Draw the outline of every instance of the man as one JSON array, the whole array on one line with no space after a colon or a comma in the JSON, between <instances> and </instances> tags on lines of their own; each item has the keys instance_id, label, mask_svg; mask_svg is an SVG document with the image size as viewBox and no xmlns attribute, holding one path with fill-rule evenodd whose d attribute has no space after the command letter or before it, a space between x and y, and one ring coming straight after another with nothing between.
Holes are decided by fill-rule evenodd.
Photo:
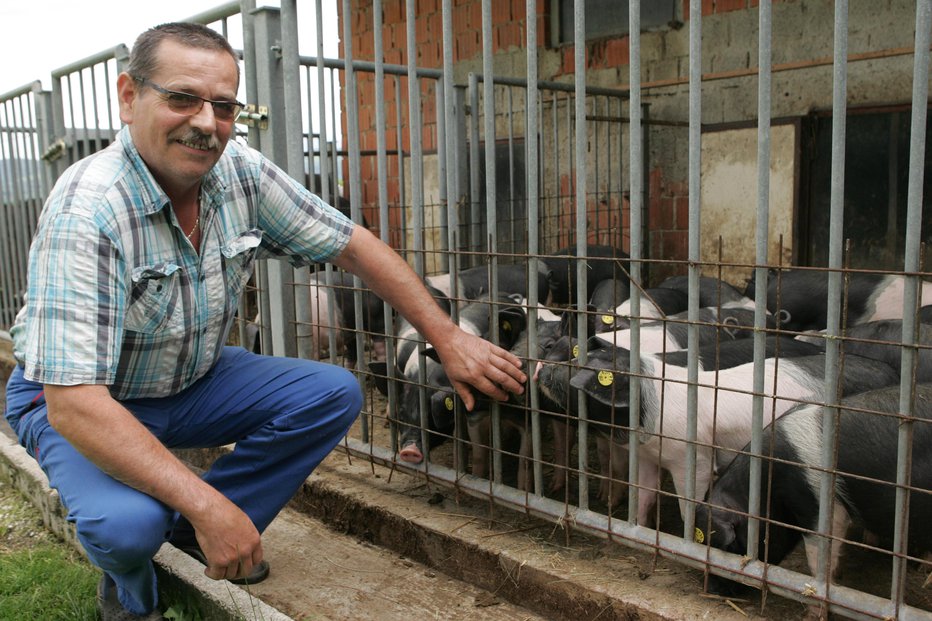
<instances>
[{"instance_id":1,"label":"man","mask_svg":"<svg viewBox=\"0 0 932 621\"><path fill-rule=\"evenodd\" d=\"M128 70L117 78L120 116L125 125L110 147L75 164L61 176L45 205L30 252L27 301L11 331L18 365L8 384L6 418L57 489L90 560L105 571L97 591L103 619L159 618L152 556L166 539L204 562L209 578L259 581L269 573L259 536L313 469L347 431L362 406L356 378L342 368L311 361L261 356L224 346L240 294L258 256L280 256L298 264L327 260L356 274L414 324L439 353L451 381L470 409L475 401L470 386L501 400L525 381L516 356L458 329L440 309L413 271L394 251L314 196L255 151L229 140L241 105L235 101L240 76L235 53L220 35L200 25L177 23L152 28L136 40ZM216 446L235 442L237 446L199 479L167 448Z\"/></svg>"}]
</instances>

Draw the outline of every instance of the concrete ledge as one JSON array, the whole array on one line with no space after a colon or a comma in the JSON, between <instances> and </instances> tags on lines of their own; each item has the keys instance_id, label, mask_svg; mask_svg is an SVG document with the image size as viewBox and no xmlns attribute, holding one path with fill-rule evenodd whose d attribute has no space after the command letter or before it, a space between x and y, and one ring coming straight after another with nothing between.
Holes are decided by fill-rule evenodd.
<instances>
[{"instance_id":1,"label":"concrete ledge","mask_svg":"<svg viewBox=\"0 0 932 621\"><path fill-rule=\"evenodd\" d=\"M589 536L568 532L562 527L464 496L457 498L454 490L426 483L422 477L351 458L337 449L320 465L293 498L290 508L321 521L333 529L395 552L488 592L491 600L505 600L552 620L607 619L637 619L641 621L716 619L722 621L746 621L747 615L721 600L701 596L701 573L681 565ZM205 468L228 449L175 451L179 457L199 468Z\"/></svg>"},{"instance_id":2,"label":"concrete ledge","mask_svg":"<svg viewBox=\"0 0 932 621\"><path fill-rule=\"evenodd\" d=\"M154 559L160 582L160 593L182 591L197 603L204 618L221 621L231 621L245 619L262 619L266 621L292 621L290 617L249 594L245 589L225 581L210 580L203 573L203 565L166 543ZM0 479L20 491L40 510L46 527L83 554L83 549L77 540L73 525L67 522L65 512L59 501L57 492L49 487L46 476L36 462L14 441L0 432Z\"/></svg>"}]
</instances>

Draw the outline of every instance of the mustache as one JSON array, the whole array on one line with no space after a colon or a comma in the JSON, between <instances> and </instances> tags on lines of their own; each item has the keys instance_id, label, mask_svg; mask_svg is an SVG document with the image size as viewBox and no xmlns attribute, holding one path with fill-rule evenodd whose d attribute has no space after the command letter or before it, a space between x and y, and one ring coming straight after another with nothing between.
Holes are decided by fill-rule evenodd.
<instances>
[{"instance_id":1,"label":"mustache","mask_svg":"<svg viewBox=\"0 0 932 621\"><path fill-rule=\"evenodd\" d=\"M178 140L192 144L199 148L204 149L218 150L220 147L220 142L217 136L205 134L195 130L190 130L176 140Z\"/></svg>"}]
</instances>

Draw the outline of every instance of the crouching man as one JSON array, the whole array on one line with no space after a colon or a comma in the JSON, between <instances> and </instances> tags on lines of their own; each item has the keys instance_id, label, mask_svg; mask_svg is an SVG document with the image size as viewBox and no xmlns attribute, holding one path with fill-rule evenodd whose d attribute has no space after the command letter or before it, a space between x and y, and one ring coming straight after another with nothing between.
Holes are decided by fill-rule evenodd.
<instances>
[{"instance_id":1,"label":"crouching man","mask_svg":"<svg viewBox=\"0 0 932 621\"><path fill-rule=\"evenodd\" d=\"M257 152L229 139L242 104L235 100L240 75L236 55L224 37L201 25L174 22L149 29L136 40L127 70L117 78L120 116L125 125L108 148L77 163L60 176L43 209L29 255L27 300L11 331L18 365L8 382L5 417L58 491L90 560L103 571L97 594L103 619L158 619L156 577L151 558L166 540L204 562L209 578L259 582L269 573L260 535L311 472L347 431L361 408L362 398L356 379L342 368L312 361L261 356L225 345L243 287L259 257L280 257L298 265L327 260L360 276L377 295L390 303L432 343L467 406L474 404L471 386L499 400L520 389L525 379L516 357L486 341L462 332L438 307L415 274L393 250L316 197ZM169 448L212 447L231 443L236 447L199 478L174 457Z\"/></svg>"}]
</instances>

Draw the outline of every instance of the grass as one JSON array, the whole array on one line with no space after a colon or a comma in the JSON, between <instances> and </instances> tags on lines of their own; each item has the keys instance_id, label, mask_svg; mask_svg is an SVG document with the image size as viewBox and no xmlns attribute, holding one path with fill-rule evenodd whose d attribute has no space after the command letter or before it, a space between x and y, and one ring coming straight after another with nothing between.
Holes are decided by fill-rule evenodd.
<instances>
[{"instance_id":1,"label":"grass","mask_svg":"<svg viewBox=\"0 0 932 621\"><path fill-rule=\"evenodd\" d=\"M97 619L95 593L100 574L82 555L47 531L42 522L39 512L16 491L0 481L0 619L31 621L37 619L88 621Z\"/></svg>"},{"instance_id":2,"label":"grass","mask_svg":"<svg viewBox=\"0 0 932 621\"><path fill-rule=\"evenodd\" d=\"M40 512L16 490L0 479L0 621L97 621L96 598L96 587L100 577L100 570L91 565L83 555L48 531L43 524ZM169 606L163 616L173 621L205 621L192 594L160 583L163 605Z\"/></svg>"}]
</instances>

